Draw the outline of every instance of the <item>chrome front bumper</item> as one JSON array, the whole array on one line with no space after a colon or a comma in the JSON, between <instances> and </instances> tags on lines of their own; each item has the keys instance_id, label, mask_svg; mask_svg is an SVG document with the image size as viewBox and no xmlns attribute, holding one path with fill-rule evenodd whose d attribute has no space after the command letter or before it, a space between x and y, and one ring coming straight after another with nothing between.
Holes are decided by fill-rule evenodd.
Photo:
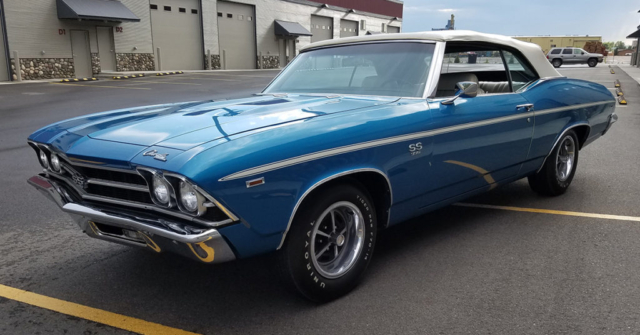
<instances>
[{"instance_id":1,"label":"chrome front bumper","mask_svg":"<svg viewBox=\"0 0 640 335\"><path fill-rule=\"evenodd\" d=\"M215 229L191 226L181 223L150 216L144 216L137 213L112 209L95 205L76 203L62 184L42 174L31 177L27 182L59 206L64 212L68 213L86 234L92 237L122 244L150 249L156 252L170 251L204 263L220 263L233 260L236 258L234 253L220 233Z\"/></svg>"}]
</instances>

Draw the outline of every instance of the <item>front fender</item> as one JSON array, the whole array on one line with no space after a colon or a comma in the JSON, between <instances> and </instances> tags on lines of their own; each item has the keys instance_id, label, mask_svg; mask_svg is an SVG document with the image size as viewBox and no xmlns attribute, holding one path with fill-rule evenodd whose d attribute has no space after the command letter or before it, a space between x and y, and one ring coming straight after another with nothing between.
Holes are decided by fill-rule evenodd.
<instances>
[{"instance_id":1,"label":"front fender","mask_svg":"<svg viewBox=\"0 0 640 335\"><path fill-rule=\"evenodd\" d=\"M282 245L295 215L304 199L314 190L328 182L340 177L363 172L376 172L385 178L391 190L391 185L385 171L371 160L363 159L361 164L354 164L350 159L331 157L315 161L311 164L301 164L267 173L263 176L265 183L254 187L247 187L247 183L244 179L221 182L226 185L213 196L225 200L225 204L240 218L243 224L220 229L220 233L229 240L240 257L246 257L279 249Z\"/></svg>"}]
</instances>

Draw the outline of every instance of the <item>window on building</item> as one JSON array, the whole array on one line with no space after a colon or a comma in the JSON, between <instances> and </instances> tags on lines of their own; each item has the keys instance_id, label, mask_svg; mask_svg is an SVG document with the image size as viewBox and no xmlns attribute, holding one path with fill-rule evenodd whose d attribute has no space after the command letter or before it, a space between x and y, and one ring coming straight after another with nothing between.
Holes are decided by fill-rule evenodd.
<instances>
[{"instance_id":1,"label":"window on building","mask_svg":"<svg viewBox=\"0 0 640 335\"><path fill-rule=\"evenodd\" d=\"M553 48L557 46L555 44L551 44L552 49ZM557 53L560 53L559 49Z\"/></svg>"},{"instance_id":2,"label":"window on building","mask_svg":"<svg viewBox=\"0 0 640 335\"><path fill-rule=\"evenodd\" d=\"M231 13L227 13L227 18L233 18L233 14Z\"/></svg>"},{"instance_id":3,"label":"window on building","mask_svg":"<svg viewBox=\"0 0 640 335\"><path fill-rule=\"evenodd\" d=\"M223 17L223 13L219 12L217 14L218 17Z\"/></svg>"},{"instance_id":4,"label":"window on building","mask_svg":"<svg viewBox=\"0 0 640 335\"><path fill-rule=\"evenodd\" d=\"M247 16L247 21L252 21L252 17L251 16Z\"/></svg>"},{"instance_id":5,"label":"window on building","mask_svg":"<svg viewBox=\"0 0 640 335\"><path fill-rule=\"evenodd\" d=\"M155 10L159 9L158 8L158 6L154 4L150 4L150 9Z\"/></svg>"},{"instance_id":6,"label":"window on building","mask_svg":"<svg viewBox=\"0 0 640 335\"><path fill-rule=\"evenodd\" d=\"M567 55L571 55L573 53L573 49L564 49L562 52L562 54Z\"/></svg>"},{"instance_id":7,"label":"window on building","mask_svg":"<svg viewBox=\"0 0 640 335\"><path fill-rule=\"evenodd\" d=\"M167 11L171 11L171 6L164 6L164 10Z\"/></svg>"},{"instance_id":8,"label":"window on building","mask_svg":"<svg viewBox=\"0 0 640 335\"><path fill-rule=\"evenodd\" d=\"M182 13L186 13L186 8L179 8L179 12Z\"/></svg>"},{"instance_id":9,"label":"window on building","mask_svg":"<svg viewBox=\"0 0 640 335\"><path fill-rule=\"evenodd\" d=\"M193 14L198 14L198 10L196 9L192 9L191 12Z\"/></svg>"},{"instance_id":10,"label":"window on building","mask_svg":"<svg viewBox=\"0 0 640 335\"><path fill-rule=\"evenodd\" d=\"M240 20L244 20L244 15L239 15L238 18Z\"/></svg>"}]
</instances>

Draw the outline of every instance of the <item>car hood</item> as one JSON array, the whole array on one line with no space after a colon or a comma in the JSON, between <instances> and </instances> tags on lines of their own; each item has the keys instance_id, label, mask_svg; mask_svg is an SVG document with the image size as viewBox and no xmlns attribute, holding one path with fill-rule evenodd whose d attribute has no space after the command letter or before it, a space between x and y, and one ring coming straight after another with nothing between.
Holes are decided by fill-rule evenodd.
<instances>
[{"instance_id":1,"label":"car hood","mask_svg":"<svg viewBox=\"0 0 640 335\"><path fill-rule=\"evenodd\" d=\"M112 113L103 113L86 117L83 123L76 120L65 129L69 133L92 139L144 146L157 146L182 150L186 150L207 142L241 133L335 113L370 107L395 101L395 98L300 96L277 97L273 96L259 96L250 98L228 101L211 101L192 103L154 106L139 108L130 111L122 110Z\"/></svg>"}]
</instances>

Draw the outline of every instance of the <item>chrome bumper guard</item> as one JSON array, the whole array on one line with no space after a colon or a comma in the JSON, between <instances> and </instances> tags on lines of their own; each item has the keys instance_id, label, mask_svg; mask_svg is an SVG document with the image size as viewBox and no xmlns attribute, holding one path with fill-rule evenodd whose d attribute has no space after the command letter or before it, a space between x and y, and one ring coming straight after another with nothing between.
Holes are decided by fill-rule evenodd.
<instances>
[{"instance_id":1,"label":"chrome bumper guard","mask_svg":"<svg viewBox=\"0 0 640 335\"><path fill-rule=\"evenodd\" d=\"M131 246L146 248L156 252L170 251L204 263L220 263L233 260L236 258L234 253L220 233L215 229L190 226L157 218L146 218L125 212L115 213L111 210L91 205L76 203L62 185L48 178L43 174L31 177L27 182L59 206L64 212L68 213L86 234L92 237Z\"/></svg>"}]
</instances>

